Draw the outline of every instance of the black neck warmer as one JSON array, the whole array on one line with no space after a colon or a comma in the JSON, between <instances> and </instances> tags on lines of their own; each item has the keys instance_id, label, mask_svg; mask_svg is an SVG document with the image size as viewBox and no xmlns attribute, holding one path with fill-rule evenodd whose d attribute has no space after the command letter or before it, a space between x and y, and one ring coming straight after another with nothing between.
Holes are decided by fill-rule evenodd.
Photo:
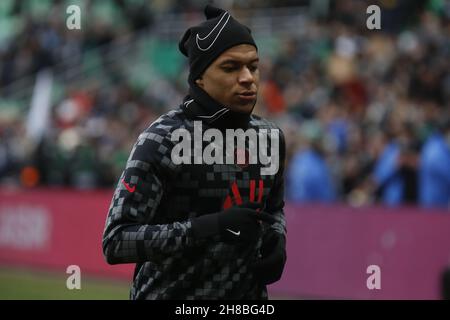
<instances>
[{"instance_id":1,"label":"black neck warmer","mask_svg":"<svg viewBox=\"0 0 450 320\"><path fill-rule=\"evenodd\" d=\"M243 113L235 112L231 110L211 97L202 89L190 81L189 82L190 87L189 94L184 100L182 108L192 119L197 120L206 121L210 126L220 130L241 128L245 130L248 128L251 113Z\"/></svg>"}]
</instances>

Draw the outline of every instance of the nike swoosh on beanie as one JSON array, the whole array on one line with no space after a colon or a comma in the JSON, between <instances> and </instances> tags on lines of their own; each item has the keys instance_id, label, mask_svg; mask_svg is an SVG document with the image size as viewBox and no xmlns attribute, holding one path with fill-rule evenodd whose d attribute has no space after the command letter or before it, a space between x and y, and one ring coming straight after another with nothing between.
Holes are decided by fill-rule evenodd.
<instances>
[{"instance_id":1,"label":"nike swoosh on beanie","mask_svg":"<svg viewBox=\"0 0 450 320\"><path fill-rule=\"evenodd\" d=\"M195 26L189 28L184 34L179 43L179 49L189 60L190 71L189 76L189 82L193 82L200 77L210 64L222 54L226 50L234 46L242 44L248 44L253 45L257 50L257 47L251 34L250 29L233 18L230 13L222 9L207 4L204 11L207 20Z\"/></svg>"}]
</instances>

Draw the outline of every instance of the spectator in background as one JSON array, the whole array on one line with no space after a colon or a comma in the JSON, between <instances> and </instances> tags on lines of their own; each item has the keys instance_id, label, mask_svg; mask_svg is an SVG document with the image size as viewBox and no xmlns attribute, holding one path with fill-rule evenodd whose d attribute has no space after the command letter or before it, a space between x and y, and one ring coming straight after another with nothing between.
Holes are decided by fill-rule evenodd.
<instances>
[{"instance_id":1,"label":"spectator in background","mask_svg":"<svg viewBox=\"0 0 450 320\"><path fill-rule=\"evenodd\" d=\"M287 195L289 200L302 203L309 202L330 202L335 200L335 190L331 175L327 164L323 156L322 143L323 134L321 129L316 122L308 122L303 124L301 131L301 141L303 142L298 151L294 154L287 172Z\"/></svg>"},{"instance_id":2,"label":"spectator in background","mask_svg":"<svg viewBox=\"0 0 450 320\"><path fill-rule=\"evenodd\" d=\"M390 128L393 138L386 142L383 151L380 156L376 161L372 176L374 184L374 188L379 195L382 203L391 206L396 206L405 203L415 203L417 199L417 147L414 142L415 141L413 129L409 123L402 123L393 117L390 124Z\"/></svg>"},{"instance_id":3,"label":"spectator in background","mask_svg":"<svg viewBox=\"0 0 450 320\"><path fill-rule=\"evenodd\" d=\"M448 115L439 125L439 129L428 138L421 152L420 173L420 204L425 207L438 207L449 208L450 202L450 118Z\"/></svg>"}]
</instances>

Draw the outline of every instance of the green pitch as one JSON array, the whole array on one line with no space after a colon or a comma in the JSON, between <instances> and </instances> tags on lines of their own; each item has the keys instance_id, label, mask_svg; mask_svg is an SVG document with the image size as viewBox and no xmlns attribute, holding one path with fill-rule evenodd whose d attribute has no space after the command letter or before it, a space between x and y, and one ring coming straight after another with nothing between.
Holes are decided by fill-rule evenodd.
<instances>
[{"instance_id":1,"label":"green pitch","mask_svg":"<svg viewBox=\"0 0 450 320\"><path fill-rule=\"evenodd\" d=\"M0 300L10 299L51 300L61 299L68 300L76 299L93 300L127 300L129 295L130 284L123 282L99 279L86 276L82 274L81 281L81 290L74 289L70 290L66 288L67 277L71 276L63 272L59 273L52 273L5 267L0 266Z\"/></svg>"}]
</instances>

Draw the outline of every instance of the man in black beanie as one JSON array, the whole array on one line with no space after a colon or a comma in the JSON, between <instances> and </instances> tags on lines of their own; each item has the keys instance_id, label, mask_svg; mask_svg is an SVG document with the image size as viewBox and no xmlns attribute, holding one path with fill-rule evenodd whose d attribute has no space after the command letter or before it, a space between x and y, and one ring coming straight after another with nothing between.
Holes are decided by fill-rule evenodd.
<instances>
[{"instance_id":1,"label":"man in black beanie","mask_svg":"<svg viewBox=\"0 0 450 320\"><path fill-rule=\"evenodd\" d=\"M210 6L206 6L205 13L207 20L199 25L188 29L179 43L179 49L189 60L190 71L188 79L191 97L211 115L210 121L217 118L221 123L215 126L230 128L246 128L248 124L250 115L256 102L256 97L259 79L257 47L248 28L237 21L226 11ZM239 74L240 78L236 79L237 71L243 71L247 73ZM198 108L191 106L195 113ZM234 73L234 76L227 76Z\"/></svg>"},{"instance_id":2,"label":"man in black beanie","mask_svg":"<svg viewBox=\"0 0 450 320\"><path fill-rule=\"evenodd\" d=\"M286 230L283 208L285 143L282 131L269 121L251 114L256 102L259 78L257 47L248 28L236 21L228 12L208 5L205 9L206 21L187 30L179 44L179 50L190 59L189 93L179 107L163 115L141 134L132 150L125 169L120 178L111 203L103 236L103 251L108 264L136 263L130 299L268 299L266 285L280 280L286 260L285 240ZM234 143L245 135L244 144ZM267 147L272 155L269 160Z\"/></svg>"}]
</instances>

